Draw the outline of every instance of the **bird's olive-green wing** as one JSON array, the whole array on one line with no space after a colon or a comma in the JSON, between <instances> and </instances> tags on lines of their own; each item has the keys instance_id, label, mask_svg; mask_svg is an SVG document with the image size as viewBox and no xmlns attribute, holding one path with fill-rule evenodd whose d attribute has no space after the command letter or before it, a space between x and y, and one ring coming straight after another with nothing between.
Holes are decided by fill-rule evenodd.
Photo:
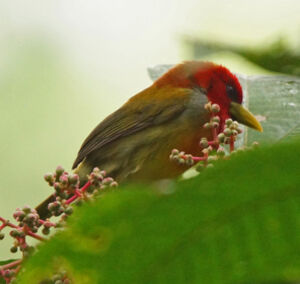
<instances>
[{"instance_id":1,"label":"bird's olive-green wing","mask_svg":"<svg viewBox=\"0 0 300 284\"><path fill-rule=\"evenodd\" d=\"M101 122L90 134L85 140L80 149L77 157L73 165L73 169L77 167L80 162L94 151L101 151L101 148L109 143L138 132L146 128L167 122L180 115L185 110L189 95L193 91L186 89L177 89L175 94L173 88L161 88L152 94L153 90L151 89L147 89L133 97L124 105Z\"/></svg>"}]
</instances>

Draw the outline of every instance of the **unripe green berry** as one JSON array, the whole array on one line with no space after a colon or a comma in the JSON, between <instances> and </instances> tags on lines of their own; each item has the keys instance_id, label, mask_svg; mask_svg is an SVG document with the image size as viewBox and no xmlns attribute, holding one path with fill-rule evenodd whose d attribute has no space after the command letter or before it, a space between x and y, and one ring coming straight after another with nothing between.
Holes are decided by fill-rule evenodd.
<instances>
[{"instance_id":1,"label":"unripe green berry","mask_svg":"<svg viewBox=\"0 0 300 284\"><path fill-rule=\"evenodd\" d=\"M59 212L62 213L64 212L65 208L62 206L61 205L58 209Z\"/></svg>"},{"instance_id":2,"label":"unripe green berry","mask_svg":"<svg viewBox=\"0 0 300 284\"><path fill-rule=\"evenodd\" d=\"M225 128L223 132L225 136L227 136L228 137L232 135L232 131L228 128Z\"/></svg>"},{"instance_id":3,"label":"unripe green berry","mask_svg":"<svg viewBox=\"0 0 300 284\"><path fill-rule=\"evenodd\" d=\"M66 208L64 212L66 213L64 214L71 215L73 213L73 209L70 205L68 208Z\"/></svg>"},{"instance_id":4,"label":"unripe green berry","mask_svg":"<svg viewBox=\"0 0 300 284\"><path fill-rule=\"evenodd\" d=\"M69 182L69 180L67 175L63 174L64 175L61 175L59 179L60 183L64 186L67 186Z\"/></svg>"},{"instance_id":5,"label":"unripe green berry","mask_svg":"<svg viewBox=\"0 0 300 284\"><path fill-rule=\"evenodd\" d=\"M35 233L38 231L38 227L34 226L31 228L31 230L34 234Z\"/></svg>"},{"instance_id":6,"label":"unripe green berry","mask_svg":"<svg viewBox=\"0 0 300 284\"><path fill-rule=\"evenodd\" d=\"M237 121L233 121L233 123L232 123L235 129L237 129L239 127L239 123Z\"/></svg>"},{"instance_id":7,"label":"unripe green berry","mask_svg":"<svg viewBox=\"0 0 300 284\"><path fill-rule=\"evenodd\" d=\"M97 167L95 167L92 172L98 174L100 173L100 169Z\"/></svg>"},{"instance_id":8,"label":"unripe green berry","mask_svg":"<svg viewBox=\"0 0 300 284\"><path fill-rule=\"evenodd\" d=\"M233 120L229 118L230 119L226 119L225 122L226 126L230 127L229 126L233 123Z\"/></svg>"},{"instance_id":9,"label":"unripe green berry","mask_svg":"<svg viewBox=\"0 0 300 284\"><path fill-rule=\"evenodd\" d=\"M117 187L118 185L119 184L115 181L113 181L110 185L110 187Z\"/></svg>"},{"instance_id":10,"label":"unripe green berry","mask_svg":"<svg viewBox=\"0 0 300 284\"><path fill-rule=\"evenodd\" d=\"M214 128L218 128L219 127L219 123L217 122L212 122L212 127Z\"/></svg>"},{"instance_id":11,"label":"unripe green berry","mask_svg":"<svg viewBox=\"0 0 300 284\"><path fill-rule=\"evenodd\" d=\"M173 149L171 153L173 155L178 155L179 154L179 150L177 149Z\"/></svg>"},{"instance_id":12,"label":"unripe green berry","mask_svg":"<svg viewBox=\"0 0 300 284\"><path fill-rule=\"evenodd\" d=\"M199 145L203 148L207 148L209 145L208 146L208 142L207 138L201 138Z\"/></svg>"},{"instance_id":13,"label":"unripe green berry","mask_svg":"<svg viewBox=\"0 0 300 284\"><path fill-rule=\"evenodd\" d=\"M213 122L221 123L220 122L220 117L219 116L215 116L210 120Z\"/></svg>"},{"instance_id":14,"label":"unripe green berry","mask_svg":"<svg viewBox=\"0 0 300 284\"><path fill-rule=\"evenodd\" d=\"M20 222L21 221L23 220L26 215L24 215L26 214L22 211L17 212L19 213L18 216L19 217L15 219Z\"/></svg>"},{"instance_id":15,"label":"unripe green berry","mask_svg":"<svg viewBox=\"0 0 300 284\"><path fill-rule=\"evenodd\" d=\"M208 129L212 128L212 124L210 122L206 122L208 123L205 123L203 127L206 129Z\"/></svg>"},{"instance_id":16,"label":"unripe green berry","mask_svg":"<svg viewBox=\"0 0 300 284\"><path fill-rule=\"evenodd\" d=\"M55 204L53 202L48 204L48 209L49 211L53 211L55 208Z\"/></svg>"},{"instance_id":17,"label":"unripe green berry","mask_svg":"<svg viewBox=\"0 0 300 284\"><path fill-rule=\"evenodd\" d=\"M225 139L225 137L224 133L220 133L219 135L218 133L218 141L221 143L223 143Z\"/></svg>"},{"instance_id":18,"label":"unripe green berry","mask_svg":"<svg viewBox=\"0 0 300 284\"><path fill-rule=\"evenodd\" d=\"M26 218L28 218L28 220L32 222L33 221L36 219L36 215L32 213L29 213Z\"/></svg>"},{"instance_id":19,"label":"unripe green berry","mask_svg":"<svg viewBox=\"0 0 300 284\"><path fill-rule=\"evenodd\" d=\"M45 181L49 183L52 183L53 181L53 175L50 173L46 173L44 176Z\"/></svg>"},{"instance_id":20,"label":"unripe green berry","mask_svg":"<svg viewBox=\"0 0 300 284\"><path fill-rule=\"evenodd\" d=\"M44 227L42 230L42 232L44 235L48 235L50 233L50 229L48 227Z\"/></svg>"},{"instance_id":21,"label":"unripe green berry","mask_svg":"<svg viewBox=\"0 0 300 284\"><path fill-rule=\"evenodd\" d=\"M79 180L79 176L76 174L70 174L68 178L69 179L69 183L72 184L77 184L77 183Z\"/></svg>"},{"instance_id":22,"label":"unripe green berry","mask_svg":"<svg viewBox=\"0 0 300 284\"><path fill-rule=\"evenodd\" d=\"M214 113L218 113L220 110L220 106L217 104L213 104L211 107L211 111Z\"/></svg>"},{"instance_id":23,"label":"unripe green berry","mask_svg":"<svg viewBox=\"0 0 300 284\"><path fill-rule=\"evenodd\" d=\"M103 180L103 184L106 185L110 185L110 183L114 180L110 177L105 178Z\"/></svg>"},{"instance_id":24,"label":"unripe green berry","mask_svg":"<svg viewBox=\"0 0 300 284\"><path fill-rule=\"evenodd\" d=\"M192 156L193 155L188 154L190 155L186 155L186 163L188 166L192 166L194 163Z\"/></svg>"},{"instance_id":25,"label":"unripe green berry","mask_svg":"<svg viewBox=\"0 0 300 284\"><path fill-rule=\"evenodd\" d=\"M3 240L5 236L5 234L1 232L0 235L0 240Z\"/></svg>"},{"instance_id":26,"label":"unripe green berry","mask_svg":"<svg viewBox=\"0 0 300 284\"><path fill-rule=\"evenodd\" d=\"M19 231L15 230L13 230L10 232L10 236L13 237L18 237L19 235Z\"/></svg>"},{"instance_id":27,"label":"unripe green berry","mask_svg":"<svg viewBox=\"0 0 300 284\"><path fill-rule=\"evenodd\" d=\"M18 247L14 246L10 248L10 250L12 253L16 253L18 249Z\"/></svg>"},{"instance_id":28,"label":"unripe green berry","mask_svg":"<svg viewBox=\"0 0 300 284\"><path fill-rule=\"evenodd\" d=\"M24 206L22 209L25 214L26 214L31 212L31 208L28 206Z\"/></svg>"},{"instance_id":29,"label":"unripe green berry","mask_svg":"<svg viewBox=\"0 0 300 284\"><path fill-rule=\"evenodd\" d=\"M58 166L55 171L57 176L58 176L58 179L64 172L64 168L62 166Z\"/></svg>"}]
</instances>

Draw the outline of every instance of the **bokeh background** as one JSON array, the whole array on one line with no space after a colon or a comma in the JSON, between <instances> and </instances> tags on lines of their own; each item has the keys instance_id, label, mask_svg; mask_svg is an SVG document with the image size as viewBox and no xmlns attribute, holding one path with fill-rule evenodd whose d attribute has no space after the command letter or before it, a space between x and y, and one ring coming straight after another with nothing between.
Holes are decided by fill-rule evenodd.
<instances>
[{"instance_id":1,"label":"bokeh background","mask_svg":"<svg viewBox=\"0 0 300 284\"><path fill-rule=\"evenodd\" d=\"M1 0L0 5L0 170L0 215L9 218L16 207L27 204L33 207L51 192L43 180L44 173L51 171L58 165L63 165L68 171L83 140L93 128L105 117L121 105L131 96L151 84L146 70L148 66L166 63L175 63L196 57L215 61L225 65L235 72L249 74L267 74L271 72L231 51L222 51L212 54L200 54L195 51L195 42L204 41L245 48L267 47L281 38L293 53L300 50L300 2L296 0L232 0L224 1L176 0L144 1L138 0L84 1L65 0L25 1ZM9 253L6 245L1 242L0 257L5 257Z\"/></svg>"}]
</instances>

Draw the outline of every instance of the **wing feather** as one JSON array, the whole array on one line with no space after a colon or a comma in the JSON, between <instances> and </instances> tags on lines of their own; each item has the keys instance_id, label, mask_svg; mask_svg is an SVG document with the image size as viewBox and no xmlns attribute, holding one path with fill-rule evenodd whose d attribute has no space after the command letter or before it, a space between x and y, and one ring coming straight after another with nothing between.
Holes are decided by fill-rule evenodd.
<instances>
[{"instance_id":1,"label":"wing feather","mask_svg":"<svg viewBox=\"0 0 300 284\"><path fill-rule=\"evenodd\" d=\"M93 152L114 141L123 137L131 135L148 127L154 126L168 121L180 115L185 110L187 101L192 90L188 89L161 88L157 90L152 95L153 89L148 88L130 99L128 102L101 122L90 134L83 143L78 153L78 155L73 165L73 169L77 167L80 162ZM139 103L142 100L144 103L141 107Z\"/></svg>"}]
</instances>

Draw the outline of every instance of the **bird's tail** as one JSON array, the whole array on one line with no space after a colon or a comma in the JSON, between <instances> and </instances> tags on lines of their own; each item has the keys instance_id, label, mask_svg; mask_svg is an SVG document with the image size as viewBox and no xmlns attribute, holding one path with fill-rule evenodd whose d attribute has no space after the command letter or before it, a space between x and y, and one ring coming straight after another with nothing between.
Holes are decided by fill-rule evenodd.
<instances>
[{"instance_id":1,"label":"bird's tail","mask_svg":"<svg viewBox=\"0 0 300 284\"><path fill-rule=\"evenodd\" d=\"M52 194L37 206L35 209L39 215L40 217L40 219L44 220L51 217L51 214L49 210L48 209L48 204L55 201L56 199L56 197ZM87 181L87 176L90 172L91 171L90 167L85 166L83 163L79 163L81 164L72 172L79 175L80 183L80 187L84 185Z\"/></svg>"},{"instance_id":2,"label":"bird's tail","mask_svg":"<svg viewBox=\"0 0 300 284\"><path fill-rule=\"evenodd\" d=\"M36 207L35 209L39 215L40 217L40 219L45 220L47 218L51 217L50 211L48 209L48 204L55 201L55 196L53 195L51 195L47 198Z\"/></svg>"}]
</instances>

